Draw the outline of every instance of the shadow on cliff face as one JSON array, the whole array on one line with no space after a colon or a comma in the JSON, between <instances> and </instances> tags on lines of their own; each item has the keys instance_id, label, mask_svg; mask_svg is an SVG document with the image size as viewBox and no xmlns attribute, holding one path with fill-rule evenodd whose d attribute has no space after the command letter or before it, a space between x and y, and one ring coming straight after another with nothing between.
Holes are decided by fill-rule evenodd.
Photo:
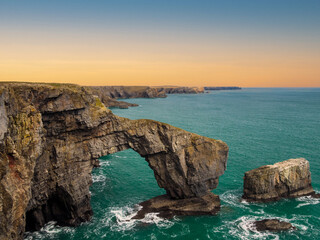
<instances>
[{"instance_id":1,"label":"shadow on cliff face","mask_svg":"<svg viewBox=\"0 0 320 240\"><path fill-rule=\"evenodd\" d=\"M80 219L76 220L79 222L75 222L75 217L74 219L73 213L76 208L71 196L67 191L60 187L58 187L55 193L51 195L46 203L34 209L30 210L26 212L26 231L37 231L41 229L47 222L54 221L58 224L62 226L73 226L81 223ZM84 221L91 218L92 211L90 211L85 214L88 218L81 220Z\"/></svg>"}]
</instances>

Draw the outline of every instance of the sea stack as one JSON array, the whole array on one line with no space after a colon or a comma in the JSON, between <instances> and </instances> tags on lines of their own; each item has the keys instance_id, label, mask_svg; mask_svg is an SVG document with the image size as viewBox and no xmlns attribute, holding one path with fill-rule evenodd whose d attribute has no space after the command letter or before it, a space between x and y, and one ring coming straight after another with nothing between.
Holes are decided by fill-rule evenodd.
<instances>
[{"instance_id":1,"label":"sea stack","mask_svg":"<svg viewBox=\"0 0 320 240\"><path fill-rule=\"evenodd\" d=\"M298 158L296 159L291 159L281 162L276 163L273 165L268 165L246 172L244 178L244 190L243 199L250 201L254 201L261 202L278 200L282 198L292 198L310 195L314 195L314 191L311 185L311 176L309 162L303 158Z\"/></svg>"}]
</instances>

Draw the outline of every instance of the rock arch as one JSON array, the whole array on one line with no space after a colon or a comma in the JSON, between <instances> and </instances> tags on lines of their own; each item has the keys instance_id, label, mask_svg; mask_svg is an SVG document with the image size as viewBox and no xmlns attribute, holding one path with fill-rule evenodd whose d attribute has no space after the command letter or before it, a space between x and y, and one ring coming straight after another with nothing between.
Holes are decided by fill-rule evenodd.
<instances>
[{"instance_id":1,"label":"rock arch","mask_svg":"<svg viewBox=\"0 0 320 240\"><path fill-rule=\"evenodd\" d=\"M28 220L38 221L38 225L27 224L33 226L41 227L48 220L57 220L55 216L51 219L43 209L51 206L52 199L58 202L58 208L68 214L59 214L60 222L67 225L76 225L83 221L89 220L92 214L90 203L91 172L98 158L105 155L131 148L145 158L154 172L155 177L160 187L164 188L167 193L166 199L176 199L178 212L180 204L184 205L186 200L193 204L195 197L207 206L214 198L207 194L218 185L218 179L225 171L228 152L228 147L224 142L197 135L169 125L151 120L130 120L116 116L101 103L100 99L94 96L84 88L74 85L16 84L7 84L0 87L0 118L7 120L2 122L0 136L0 204L1 208L0 219L6 219L0 223L0 238L11 239L17 239L22 238L26 223L25 218L27 212Z\"/></svg>"},{"instance_id":2,"label":"rock arch","mask_svg":"<svg viewBox=\"0 0 320 240\"><path fill-rule=\"evenodd\" d=\"M107 135L107 139L103 138L95 139L94 143L90 146L94 152L99 152L99 148L107 143L106 149L116 152L124 149L131 148L145 158L151 168L160 187L165 189L167 193L171 198L178 199L200 197L217 187L218 179L225 171L228 152L228 148L226 144L221 141L208 138L194 134L167 124L151 120L130 120L121 118L114 116L115 121L120 121L121 131L116 131L116 134Z\"/></svg>"}]
</instances>

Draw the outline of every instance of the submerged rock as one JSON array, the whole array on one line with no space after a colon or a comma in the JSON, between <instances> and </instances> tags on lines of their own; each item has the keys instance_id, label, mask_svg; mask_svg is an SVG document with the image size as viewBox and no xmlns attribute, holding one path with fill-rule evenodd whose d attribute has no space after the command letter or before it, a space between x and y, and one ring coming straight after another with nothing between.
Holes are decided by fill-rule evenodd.
<instances>
[{"instance_id":1,"label":"submerged rock","mask_svg":"<svg viewBox=\"0 0 320 240\"><path fill-rule=\"evenodd\" d=\"M266 220L257 221L254 223L257 230L258 231L275 231L273 232L281 231L292 230L296 229L291 223L283 221L279 221L278 219L264 219Z\"/></svg>"},{"instance_id":2,"label":"submerged rock","mask_svg":"<svg viewBox=\"0 0 320 240\"><path fill-rule=\"evenodd\" d=\"M167 218L171 218L174 216L202 215L213 215L217 213L220 209L220 201L219 196L215 195L211 192L201 197L197 197L184 199L173 199L166 195L162 195L151 199L146 201L139 204L142 208L133 219L142 219L147 214L153 212L159 214L159 217Z\"/></svg>"},{"instance_id":3,"label":"submerged rock","mask_svg":"<svg viewBox=\"0 0 320 240\"><path fill-rule=\"evenodd\" d=\"M22 239L25 229L32 230L38 230L46 223L50 221L56 221L61 225L77 226L84 221L90 220L92 213L90 202L91 197L89 188L92 183L91 172L99 157L131 148L144 157L153 171L159 186L167 191L167 196L160 199L179 199L171 206L175 206L176 212L186 204L197 212L201 208L213 211L218 202L215 197L207 194L218 185L218 178L225 172L228 153L228 147L224 142L197 135L161 122L149 120L131 120L116 116L95 96L85 88L76 85L66 84L38 84L16 83L1 83L0 89L0 239Z\"/></svg>"},{"instance_id":4,"label":"submerged rock","mask_svg":"<svg viewBox=\"0 0 320 240\"><path fill-rule=\"evenodd\" d=\"M303 158L299 158L297 159L291 159L281 162L276 163L273 165L269 165L263 166L245 173L244 182L244 191L243 198L249 201L271 201L278 200L282 198L290 198L311 195L315 194L311 184L311 176L309 162Z\"/></svg>"}]
</instances>

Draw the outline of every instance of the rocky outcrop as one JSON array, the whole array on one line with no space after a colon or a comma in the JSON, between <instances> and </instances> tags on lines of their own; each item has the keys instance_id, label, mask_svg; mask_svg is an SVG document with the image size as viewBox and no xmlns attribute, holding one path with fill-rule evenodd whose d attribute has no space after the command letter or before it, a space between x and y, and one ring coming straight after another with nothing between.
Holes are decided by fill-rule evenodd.
<instances>
[{"instance_id":1,"label":"rocky outcrop","mask_svg":"<svg viewBox=\"0 0 320 240\"><path fill-rule=\"evenodd\" d=\"M245 173L244 182L244 193L243 198L249 201L269 201L278 200L282 198L291 198L309 195L313 195L314 191L311 185L311 176L309 162L303 158L296 159L291 159L271 165L263 166Z\"/></svg>"},{"instance_id":2,"label":"rocky outcrop","mask_svg":"<svg viewBox=\"0 0 320 240\"><path fill-rule=\"evenodd\" d=\"M320 193L315 193L311 195L313 198L320 198Z\"/></svg>"},{"instance_id":3,"label":"rocky outcrop","mask_svg":"<svg viewBox=\"0 0 320 240\"><path fill-rule=\"evenodd\" d=\"M279 221L278 219L264 219L266 220L256 221L254 224L256 228L257 231L269 231L276 232L283 231L294 230L296 229L291 223L283 221Z\"/></svg>"},{"instance_id":4,"label":"rocky outcrop","mask_svg":"<svg viewBox=\"0 0 320 240\"><path fill-rule=\"evenodd\" d=\"M166 95L158 92L155 88L147 86L88 86L87 88L92 90L94 93L100 97L107 96L114 99L120 99L139 98L157 98L166 97Z\"/></svg>"},{"instance_id":5,"label":"rocky outcrop","mask_svg":"<svg viewBox=\"0 0 320 240\"><path fill-rule=\"evenodd\" d=\"M142 208L134 217L134 219L140 219L144 218L146 214L153 212L158 213L158 216L164 218L171 218L174 216L179 216L202 215L213 215L217 213L220 209L220 201L219 196L215 195L210 192L203 196L199 197L188 198L180 199L173 199L166 195L162 195L141 203L139 204Z\"/></svg>"},{"instance_id":6,"label":"rocky outcrop","mask_svg":"<svg viewBox=\"0 0 320 240\"><path fill-rule=\"evenodd\" d=\"M131 148L144 157L153 171L159 186L165 189L167 193L166 199L197 199L202 205L194 205L195 209L199 206L213 210L209 207L217 208L219 201L205 203L209 192L217 186L219 177L225 172L228 150L227 145L221 141L200 136L166 124L150 120L131 120L113 115L111 111L105 107L98 97L93 95L86 88L75 85L45 84L26 84L8 83L0 85L0 235L0 239L21 239L25 230L37 230L47 222L52 220L56 221L61 225L68 225L75 226L82 222L90 219L92 215L90 204L90 193L89 188L92 182L91 172L99 157ZM179 209L178 202L175 208Z\"/></svg>"},{"instance_id":7,"label":"rocky outcrop","mask_svg":"<svg viewBox=\"0 0 320 240\"><path fill-rule=\"evenodd\" d=\"M159 93L168 94L195 94L204 93L204 88L194 87L156 87L156 88Z\"/></svg>"},{"instance_id":8,"label":"rocky outcrop","mask_svg":"<svg viewBox=\"0 0 320 240\"><path fill-rule=\"evenodd\" d=\"M93 95L95 95L99 97L101 101L106 107L113 108L119 108L126 109L130 107L134 107L138 106L138 104L130 103L123 101L117 101L115 96L123 94L122 95L124 96L124 91L120 91L121 89L121 87L106 87L102 86L100 87L86 87L86 90ZM125 97L121 97L124 98L126 98ZM119 88L120 88L120 89L116 89Z\"/></svg>"},{"instance_id":9,"label":"rocky outcrop","mask_svg":"<svg viewBox=\"0 0 320 240\"><path fill-rule=\"evenodd\" d=\"M193 87L159 87L137 86L87 86L86 89L93 94L98 96L104 104L105 106L110 107L124 108L133 107L139 105L121 101L117 101L116 99L142 98L163 98L167 97L167 94L195 94L204 92L203 88Z\"/></svg>"},{"instance_id":10,"label":"rocky outcrop","mask_svg":"<svg viewBox=\"0 0 320 240\"><path fill-rule=\"evenodd\" d=\"M132 103L131 103L123 101L119 101L115 99L109 97L102 94L97 94L101 101L106 107L111 108L115 108L128 109L130 107L136 107L140 105Z\"/></svg>"},{"instance_id":11,"label":"rocky outcrop","mask_svg":"<svg viewBox=\"0 0 320 240\"><path fill-rule=\"evenodd\" d=\"M225 90L241 90L241 88L239 87L204 87L204 90L210 90L214 91Z\"/></svg>"}]
</instances>

